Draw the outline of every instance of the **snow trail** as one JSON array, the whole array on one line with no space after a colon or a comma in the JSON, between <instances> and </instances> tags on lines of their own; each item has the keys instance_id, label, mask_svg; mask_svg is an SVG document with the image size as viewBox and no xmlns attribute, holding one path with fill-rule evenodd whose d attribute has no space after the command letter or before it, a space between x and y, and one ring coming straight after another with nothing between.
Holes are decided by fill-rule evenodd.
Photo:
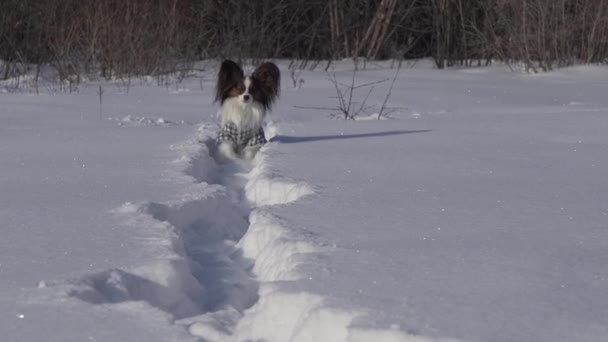
<instances>
[{"instance_id":1,"label":"snow trail","mask_svg":"<svg viewBox=\"0 0 608 342\"><path fill-rule=\"evenodd\" d=\"M144 302L168 314L179 325L189 326L191 334L211 340L232 339L234 329L246 310L258 302L259 279L293 279L295 276L285 276L293 270L292 255L311 249L283 243L280 254L281 268L265 259L269 246L285 238L276 225L268 225L267 218L260 207L290 203L314 191L304 183L294 183L284 180L273 181L267 177L263 151L253 162L239 162L222 165L217 163L212 156L214 147L213 130L203 125L193 139L172 148L180 154L168 174L180 182L192 182L192 189L177 198L164 202L126 203L114 212L132 225L146 226L153 230L166 232L155 241L149 242L163 247L162 258L132 270L113 269L83 276L65 283L67 296L93 304L112 304L132 302ZM246 241L242 238L250 231Z\"/></svg>"},{"instance_id":2,"label":"snow trail","mask_svg":"<svg viewBox=\"0 0 608 342\"><path fill-rule=\"evenodd\" d=\"M159 258L134 269L112 269L83 276L65 283L67 296L97 305L122 304L112 307L120 311L135 302L144 303L164 313L171 322L185 328L195 337L208 341L362 341L372 337L392 341L430 341L426 337L412 336L398 330L373 331L350 327L354 320L365 317L365 312L348 311L332 307L323 296L297 289L297 281L303 278L298 269L308 255L325 252L325 247L308 231L273 214L270 207L289 204L315 192L309 185L274 174L267 160L280 142L271 142L264 146L252 161L218 164L213 157L215 129L202 125L193 138L171 148L179 155L167 173L169 180L187 189L176 198L161 202L126 203L113 212L131 226L144 227L157 234L147 242L159 250Z\"/></svg>"},{"instance_id":3,"label":"snow trail","mask_svg":"<svg viewBox=\"0 0 608 342\"><path fill-rule=\"evenodd\" d=\"M213 145L212 132L203 126L194 138L187 142L173 147L180 155L172 171L174 179L189 178L192 185L191 190L174 199L161 203L155 202L127 203L114 212L135 225L144 225L156 230L164 230L167 234L154 243L166 247L165 257L134 270L110 270L86 276L70 282L73 286L69 291L69 295L94 304L104 304L134 301L143 301L169 314L176 320L216 311L229 307L239 312L251 306L257 299L257 284L249 270L251 261L245 260L240 249L236 244L248 228L248 210L239 193L241 179L246 173L246 165L220 166L211 157L210 149Z\"/></svg>"}]
</instances>

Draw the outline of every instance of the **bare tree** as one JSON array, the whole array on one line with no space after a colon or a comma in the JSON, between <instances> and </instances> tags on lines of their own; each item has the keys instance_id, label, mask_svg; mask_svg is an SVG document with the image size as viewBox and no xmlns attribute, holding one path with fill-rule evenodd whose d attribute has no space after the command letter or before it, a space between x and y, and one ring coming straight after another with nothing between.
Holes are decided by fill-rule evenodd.
<instances>
[{"instance_id":1,"label":"bare tree","mask_svg":"<svg viewBox=\"0 0 608 342\"><path fill-rule=\"evenodd\" d=\"M62 79L78 82L82 75L125 79L144 74L157 76L161 83L167 82L167 74L182 73L192 67L195 60L229 57L243 61L254 61L267 58L281 58L298 61L298 69L317 67L323 59L326 70L331 65L331 61L344 58L360 58L364 61L371 59L394 59L432 57L439 68L457 65L487 64L494 60L510 63L524 63L531 71L544 70L580 62L606 63L608 55L608 0L311 0L263 0L257 1L175 0L139 1L105 0L5 0L0 2L0 77L5 78L13 73L27 72L31 66L51 64L59 70Z\"/></svg>"}]
</instances>

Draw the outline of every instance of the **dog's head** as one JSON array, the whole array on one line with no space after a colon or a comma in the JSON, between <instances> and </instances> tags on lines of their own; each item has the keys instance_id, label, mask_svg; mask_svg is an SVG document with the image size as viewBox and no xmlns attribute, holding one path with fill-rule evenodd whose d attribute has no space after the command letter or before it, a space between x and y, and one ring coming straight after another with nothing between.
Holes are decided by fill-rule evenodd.
<instances>
[{"instance_id":1,"label":"dog's head","mask_svg":"<svg viewBox=\"0 0 608 342\"><path fill-rule=\"evenodd\" d=\"M264 63L257 67L253 73L249 76L245 76L242 68L236 63L230 60L225 60L222 64L218 75L218 79L216 87L216 96L215 100L223 104L228 98L235 98L244 104L256 102L262 105L265 110L269 109L279 95L280 89L280 72L278 68L274 63L268 62Z\"/></svg>"}]
</instances>

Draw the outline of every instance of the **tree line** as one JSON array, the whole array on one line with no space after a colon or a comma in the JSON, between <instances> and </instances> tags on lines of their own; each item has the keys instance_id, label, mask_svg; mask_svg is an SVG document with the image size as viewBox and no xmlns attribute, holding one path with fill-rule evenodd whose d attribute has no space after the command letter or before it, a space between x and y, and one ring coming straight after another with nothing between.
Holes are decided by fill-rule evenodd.
<instances>
[{"instance_id":1,"label":"tree line","mask_svg":"<svg viewBox=\"0 0 608 342\"><path fill-rule=\"evenodd\" d=\"M308 61L331 60L350 57L372 59L403 59L431 57L439 68L457 65L487 64L496 61L522 63L534 71L581 63L606 63L608 59L608 0L275 0L0 0L0 58L3 62L0 77L6 78L17 65L53 65L63 77L96 73L107 78L129 75L158 74L190 69L196 60L227 57L243 60L278 58L305 61L301 66L306 66Z\"/></svg>"}]
</instances>

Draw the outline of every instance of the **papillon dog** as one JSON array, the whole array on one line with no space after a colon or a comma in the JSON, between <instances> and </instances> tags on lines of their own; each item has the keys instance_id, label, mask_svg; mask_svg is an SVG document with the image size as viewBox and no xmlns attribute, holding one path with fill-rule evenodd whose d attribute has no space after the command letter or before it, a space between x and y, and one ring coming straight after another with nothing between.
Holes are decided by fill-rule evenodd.
<instances>
[{"instance_id":1,"label":"papillon dog","mask_svg":"<svg viewBox=\"0 0 608 342\"><path fill-rule=\"evenodd\" d=\"M280 92L280 70L274 63L268 62L259 65L250 76L245 76L242 68L236 63L230 60L224 60L221 66L218 76L215 101L220 103L220 113L222 121L222 127L217 138L217 151L222 161L233 160L239 158L252 159L260 148L266 141L262 127L266 114L270 110L272 105L278 97Z\"/></svg>"}]
</instances>

